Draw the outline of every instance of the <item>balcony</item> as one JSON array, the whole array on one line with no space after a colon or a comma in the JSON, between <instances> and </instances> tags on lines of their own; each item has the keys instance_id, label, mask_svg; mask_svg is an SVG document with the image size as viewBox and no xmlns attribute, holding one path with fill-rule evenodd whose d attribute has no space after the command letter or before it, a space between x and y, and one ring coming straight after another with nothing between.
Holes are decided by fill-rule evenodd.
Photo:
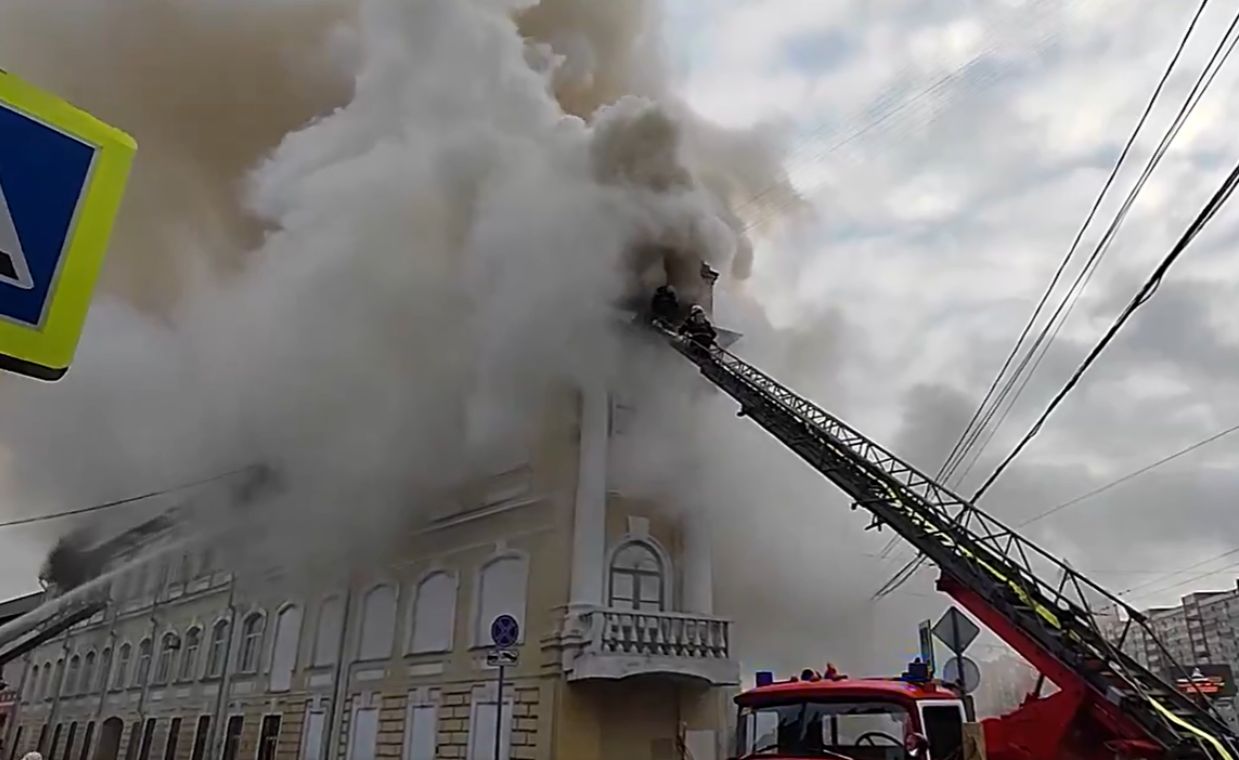
<instances>
[{"instance_id":1,"label":"balcony","mask_svg":"<svg viewBox=\"0 0 1239 760\"><path fill-rule=\"evenodd\" d=\"M716 685L738 684L738 666L730 657L730 621L722 618L673 612L635 611L600 608L586 608L566 611L562 627L550 641L548 646L560 649L563 668L569 681L597 679L614 680L640 675L663 675L690 678Z\"/></svg>"}]
</instances>

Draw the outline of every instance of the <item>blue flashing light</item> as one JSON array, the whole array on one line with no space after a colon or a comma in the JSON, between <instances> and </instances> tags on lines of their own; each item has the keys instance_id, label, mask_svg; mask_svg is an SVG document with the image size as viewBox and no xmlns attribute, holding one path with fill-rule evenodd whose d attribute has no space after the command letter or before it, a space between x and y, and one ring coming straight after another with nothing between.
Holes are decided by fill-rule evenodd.
<instances>
[{"instance_id":1,"label":"blue flashing light","mask_svg":"<svg viewBox=\"0 0 1239 760\"><path fill-rule=\"evenodd\" d=\"M911 683L929 683L932 679L932 672L928 663L923 662L918 658L910 663L907 671L901 676L901 680Z\"/></svg>"},{"instance_id":2,"label":"blue flashing light","mask_svg":"<svg viewBox=\"0 0 1239 760\"><path fill-rule=\"evenodd\" d=\"M757 671L755 675L755 682L757 687L761 687L768 686L774 683L774 674L770 671Z\"/></svg>"}]
</instances>

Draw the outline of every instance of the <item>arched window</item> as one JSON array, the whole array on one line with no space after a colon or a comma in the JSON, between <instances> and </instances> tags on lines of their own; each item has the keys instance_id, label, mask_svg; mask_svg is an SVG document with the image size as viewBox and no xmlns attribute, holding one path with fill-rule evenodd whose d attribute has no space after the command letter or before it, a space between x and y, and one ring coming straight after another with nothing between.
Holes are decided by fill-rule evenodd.
<instances>
[{"instance_id":1,"label":"arched window","mask_svg":"<svg viewBox=\"0 0 1239 760\"><path fill-rule=\"evenodd\" d=\"M133 685L137 687L142 687L146 685L149 680L153 653L153 644L150 638L142 640L138 647L134 681Z\"/></svg>"},{"instance_id":2,"label":"arched window","mask_svg":"<svg viewBox=\"0 0 1239 760\"><path fill-rule=\"evenodd\" d=\"M435 571L423 578L416 588L412 610L408 652L412 653L445 652L451 650L453 641L457 587L455 578L447 572Z\"/></svg>"},{"instance_id":3,"label":"arched window","mask_svg":"<svg viewBox=\"0 0 1239 760\"><path fill-rule=\"evenodd\" d=\"M81 673L81 660L80 656L75 654L70 659L66 679L63 690L63 696L68 697L73 696L77 693L78 683Z\"/></svg>"},{"instance_id":4,"label":"arched window","mask_svg":"<svg viewBox=\"0 0 1239 760\"><path fill-rule=\"evenodd\" d=\"M365 595L362 607L362 619L358 653L358 658L362 660L388 659L392 653L396 615L396 589L390 585L379 585L370 589Z\"/></svg>"},{"instance_id":5,"label":"arched window","mask_svg":"<svg viewBox=\"0 0 1239 760\"><path fill-rule=\"evenodd\" d=\"M342 631L343 617L343 607L341 598L337 596L331 596L324 599L320 607L316 629L312 662L312 666L323 666L335 663Z\"/></svg>"},{"instance_id":6,"label":"arched window","mask_svg":"<svg viewBox=\"0 0 1239 760\"><path fill-rule=\"evenodd\" d=\"M207 677L219 677L223 674L227 652L227 646L230 627L228 620L219 620L213 626L209 645L206 672Z\"/></svg>"},{"instance_id":7,"label":"arched window","mask_svg":"<svg viewBox=\"0 0 1239 760\"><path fill-rule=\"evenodd\" d=\"M25 696L27 702L37 701L39 697L38 681L40 669L36 663L31 669L28 681L26 685L26 692Z\"/></svg>"},{"instance_id":8,"label":"arched window","mask_svg":"<svg viewBox=\"0 0 1239 760\"><path fill-rule=\"evenodd\" d=\"M60 695L64 680L65 666L65 662L63 658L56 661L53 679L49 693L45 696L49 701Z\"/></svg>"},{"instance_id":9,"label":"arched window","mask_svg":"<svg viewBox=\"0 0 1239 760\"><path fill-rule=\"evenodd\" d=\"M108 686L108 680L111 674L112 660L112 650L109 648L105 648L100 656L98 669L97 682L92 685L92 689L96 689L101 692L106 690Z\"/></svg>"},{"instance_id":10,"label":"arched window","mask_svg":"<svg viewBox=\"0 0 1239 760\"><path fill-rule=\"evenodd\" d=\"M191 681L196 677L198 656L201 645L202 631L200 627L194 627L187 630L177 678L181 681Z\"/></svg>"},{"instance_id":11,"label":"arched window","mask_svg":"<svg viewBox=\"0 0 1239 760\"><path fill-rule=\"evenodd\" d=\"M78 684L78 693L83 695L93 693L96 685L95 681L96 663L96 652L90 651L86 655L83 661L83 667L80 680Z\"/></svg>"},{"instance_id":12,"label":"arched window","mask_svg":"<svg viewBox=\"0 0 1239 760\"><path fill-rule=\"evenodd\" d=\"M168 683L172 675L175 656L180 644L179 637L173 632L169 631L162 637L158 658L155 669L154 683L160 685Z\"/></svg>"},{"instance_id":13,"label":"arched window","mask_svg":"<svg viewBox=\"0 0 1239 760\"><path fill-rule=\"evenodd\" d=\"M263 636L265 625L265 616L260 612L255 611L249 614L243 622L239 662L239 672L246 673L254 673L258 671Z\"/></svg>"},{"instance_id":14,"label":"arched window","mask_svg":"<svg viewBox=\"0 0 1239 760\"><path fill-rule=\"evenodd\" d=\"M42 673L38 691L38 699L42 700L51 698L50 690L52 670L52 662L45 662L42 669Z\"/></svg>"},{"instance_id":15,"label":"arched window","mask_svg":"<svg viewBox=\"0 0 1239 760\"><path fill-rule=\"evenodd\" d=\"M666 609L665 570L659 554L646 542L634 541L621 546L612 559L609 571L609 591L608 606L621 610L658 611Z\"/></svg>"},{"instance_id":16,"label":"arched window","mask_svg":"<svg viewBox=\"0 0 1239 760\"><path fill-rule=\"evenodd\" d=\"M119 690L123 689L127 686L132 655L132 646L127 642L123 643L118 651L117 664L115 671L113 675L112 686L112 690Z\"/></svg>"},{"instance_id":17,"label":"arched window","mask_svg":"<svg viewBox=\"0 0 1239 760\"><path fill-rule=\"evenodd\" d=\"M291 687L292 676L295 669L302 617L301 609L294 605L289 605L281 609L276 620L270 678L270 691L288 691Z\"/></svg>"},{"instance_id":18,"label":"arched window","mask_svg":"<svg viewBox=\"0 0 1239 760\"><path fill-rule=\"evenodd\" d=\"M483 566L479 574L478 611L474 633L474 644L488 644L490 640L490 629L492 621L502 613L514 616L523 628L526 599L527 564L523 556L505 555L493 559Z\"/></svg>"}]
</instances>

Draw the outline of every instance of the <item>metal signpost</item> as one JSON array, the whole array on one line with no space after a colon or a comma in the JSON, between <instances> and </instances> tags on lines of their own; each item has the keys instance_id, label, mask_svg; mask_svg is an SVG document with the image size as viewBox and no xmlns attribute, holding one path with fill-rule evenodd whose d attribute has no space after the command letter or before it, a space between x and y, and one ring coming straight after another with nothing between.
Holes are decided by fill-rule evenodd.
<instances>
[{"instance_id":1,"label":"metal signpost","mask_svg":"<svg viewBox=\"0 0 1239 760\"><path fill-rule=\"evenodd\" d=\"M75 352L137 145L129 135L104 123L89 114L0 70L0 368L48 381L59 379L67 370Z\"/></svg>"},{"instance_id":2,"label":"metal signpost","mask_svg":"<svg viewBox=\"0 0 1239 760\"><path fill-rule=\"evenodd\" d=\"M498 667L498 685L496 703L496 720L495 729L494 760L501 760L503 693L506 667L518 663L518 651L515 647L519 640L520 630L518 621L511 615L501 614L492 621L490 631L493 648L487 655L487 665Z\"/></svg>"},{"instance_id":3,"label":"metal signpost","mask_svg":"<svg viewBox=\"0 0 1239 760\"><path fill-rule=\"evenodd\" d=\"M980 628L955 607L951 607L933 627L932 633L950 649L954 656L943 668L943 681L955 683L963 697L966 721L975 722L975 709L970 693L976 686L979 681L979 670L973 662L962 657L963 653L980 633ZM975 679L971 678L975 673Z\"/></svg>"}]
</instances>

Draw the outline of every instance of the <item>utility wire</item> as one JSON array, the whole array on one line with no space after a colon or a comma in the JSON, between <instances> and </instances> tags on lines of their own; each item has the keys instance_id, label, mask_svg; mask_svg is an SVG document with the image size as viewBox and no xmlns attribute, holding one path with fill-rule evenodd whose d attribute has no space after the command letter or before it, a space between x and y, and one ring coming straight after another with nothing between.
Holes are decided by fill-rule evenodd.
<instances>
[{"instance_id":1,"label":"utility wire","mask_svg":"<svg viewBox=\"0 0 1239 760\"><path fill-rule=\"evenodd\" d=\"M1214 80L1221 67L1230 56L1239 38L1231 36L1239 22L1238 12L1187 97L1113 220L1049 320L981 424L983 429L1003 403L1016 381L1020 384L979 447L975 449L967 466L956 481L964 480L1003 424L1039 367L1045 356L1074 309L1082 292L1087 286L1145 184L1168 150L1171 144ZM1031 368L1025 373L1025 368L1035 355ZM1051 325L1054 330L1046 337Z\"/></svg>"},{"instance_id":2,"label":"utility wire","mask_svg":"<svg viewBox=\"0 0 1239 760\"><path fill-rule=\"evenodd\" d=\"M1151 298L1160 285L1167 271L1231 195L1239 181L1239 166L1237 164L1179 240L1089 353L1067 382L1054 397L1038 419L1021 440L982 484L969 501L974 503L981 497L1025 447L1040 431L1045 422L1062 401L1078 383L1084 374L1134 312ZM874 594L873 599L880 599L904 583L926 560L919 554L906 564Z\"/></svg>"},{"instance_id":3,"label":"utility wire","mask_svg":"<svg viewBox=\"0 0 1239 760\"><path fill-rule=\"evenodd\" d=\"M1191 20L1177 47L1107 178L1076 235L1016 341L975 412L939 470L938 477L949 477L958 465L957 458L962 461L969 447L964 444L974 426L977 422L1021 348L1078 248L1085 232L1091 224L1153 109L1166 83L1177 64L1202 13L1210 0L1202 0Z\"/></svg>"},{"instance_id":4,"label":"utility wire","mask_svg":"<svg viewBox=\"0 0 1239 760\"><path fill-rule=\"evenodd\" d=\"M1231 434L1239 431L1239 425L1235 425L1190 445L1156 461L1124 475L1116 479L1040 513L1016 525L1017 528L1021 528L1050 516L1131 480L1204 446Z\"/></svg>"},{"instance_id":5,"label":"utility wire","mask_svg":"<svg viewBox=\"0 0 1239 760\"><path fill-rule=\"evenodd\" d=\"M1198 574L1170 585L1156 588L1138 595L1138 597L1145 597L1161 593L1187 585L1208 577L1239 567L1239 562L1233 562L1221 567ZM1124 596L1137 589L1142 589L1159 581L1175 576L1225 557L1239 553L1239 549L1235 549L1212 558L1192 565L1186 568L1167 574L1166 578L1159 579L1133 588L1119 594L1119 596Z\"/></svg>"},{"instance_id":6,"label":"utility wire","mask_svg":"<svg viewBox=\"0 0 1239 760\"><path fill-rule=\"evenodd\" d=\"M225 479L237 474L253 469L253 465L217 474L212 476L125 498L89 506L36 516L0 521L0 528L12 527L42 522L72 516L97 512L131 504L152 498L177 492Z\"/></svg>"},{"instance_id":7,"label":"utility wire","mask_svg":"<svg viewBox=\"0 0 1239 760\"><path fill-rule=\"evenodd\" d=\"M1152 297L1160 286L1167 272L1215 214L1229 199L1239 181L1239 165L1236 165L1197 217L1110 327L1089 353L1066 384L1062 387L1026 434L976 491L970 500L974 503L982 496L1041 429L1045 422L1063 400L1076 386L1085 373L1135 311Z\"/></svg>"}]
</instances>

